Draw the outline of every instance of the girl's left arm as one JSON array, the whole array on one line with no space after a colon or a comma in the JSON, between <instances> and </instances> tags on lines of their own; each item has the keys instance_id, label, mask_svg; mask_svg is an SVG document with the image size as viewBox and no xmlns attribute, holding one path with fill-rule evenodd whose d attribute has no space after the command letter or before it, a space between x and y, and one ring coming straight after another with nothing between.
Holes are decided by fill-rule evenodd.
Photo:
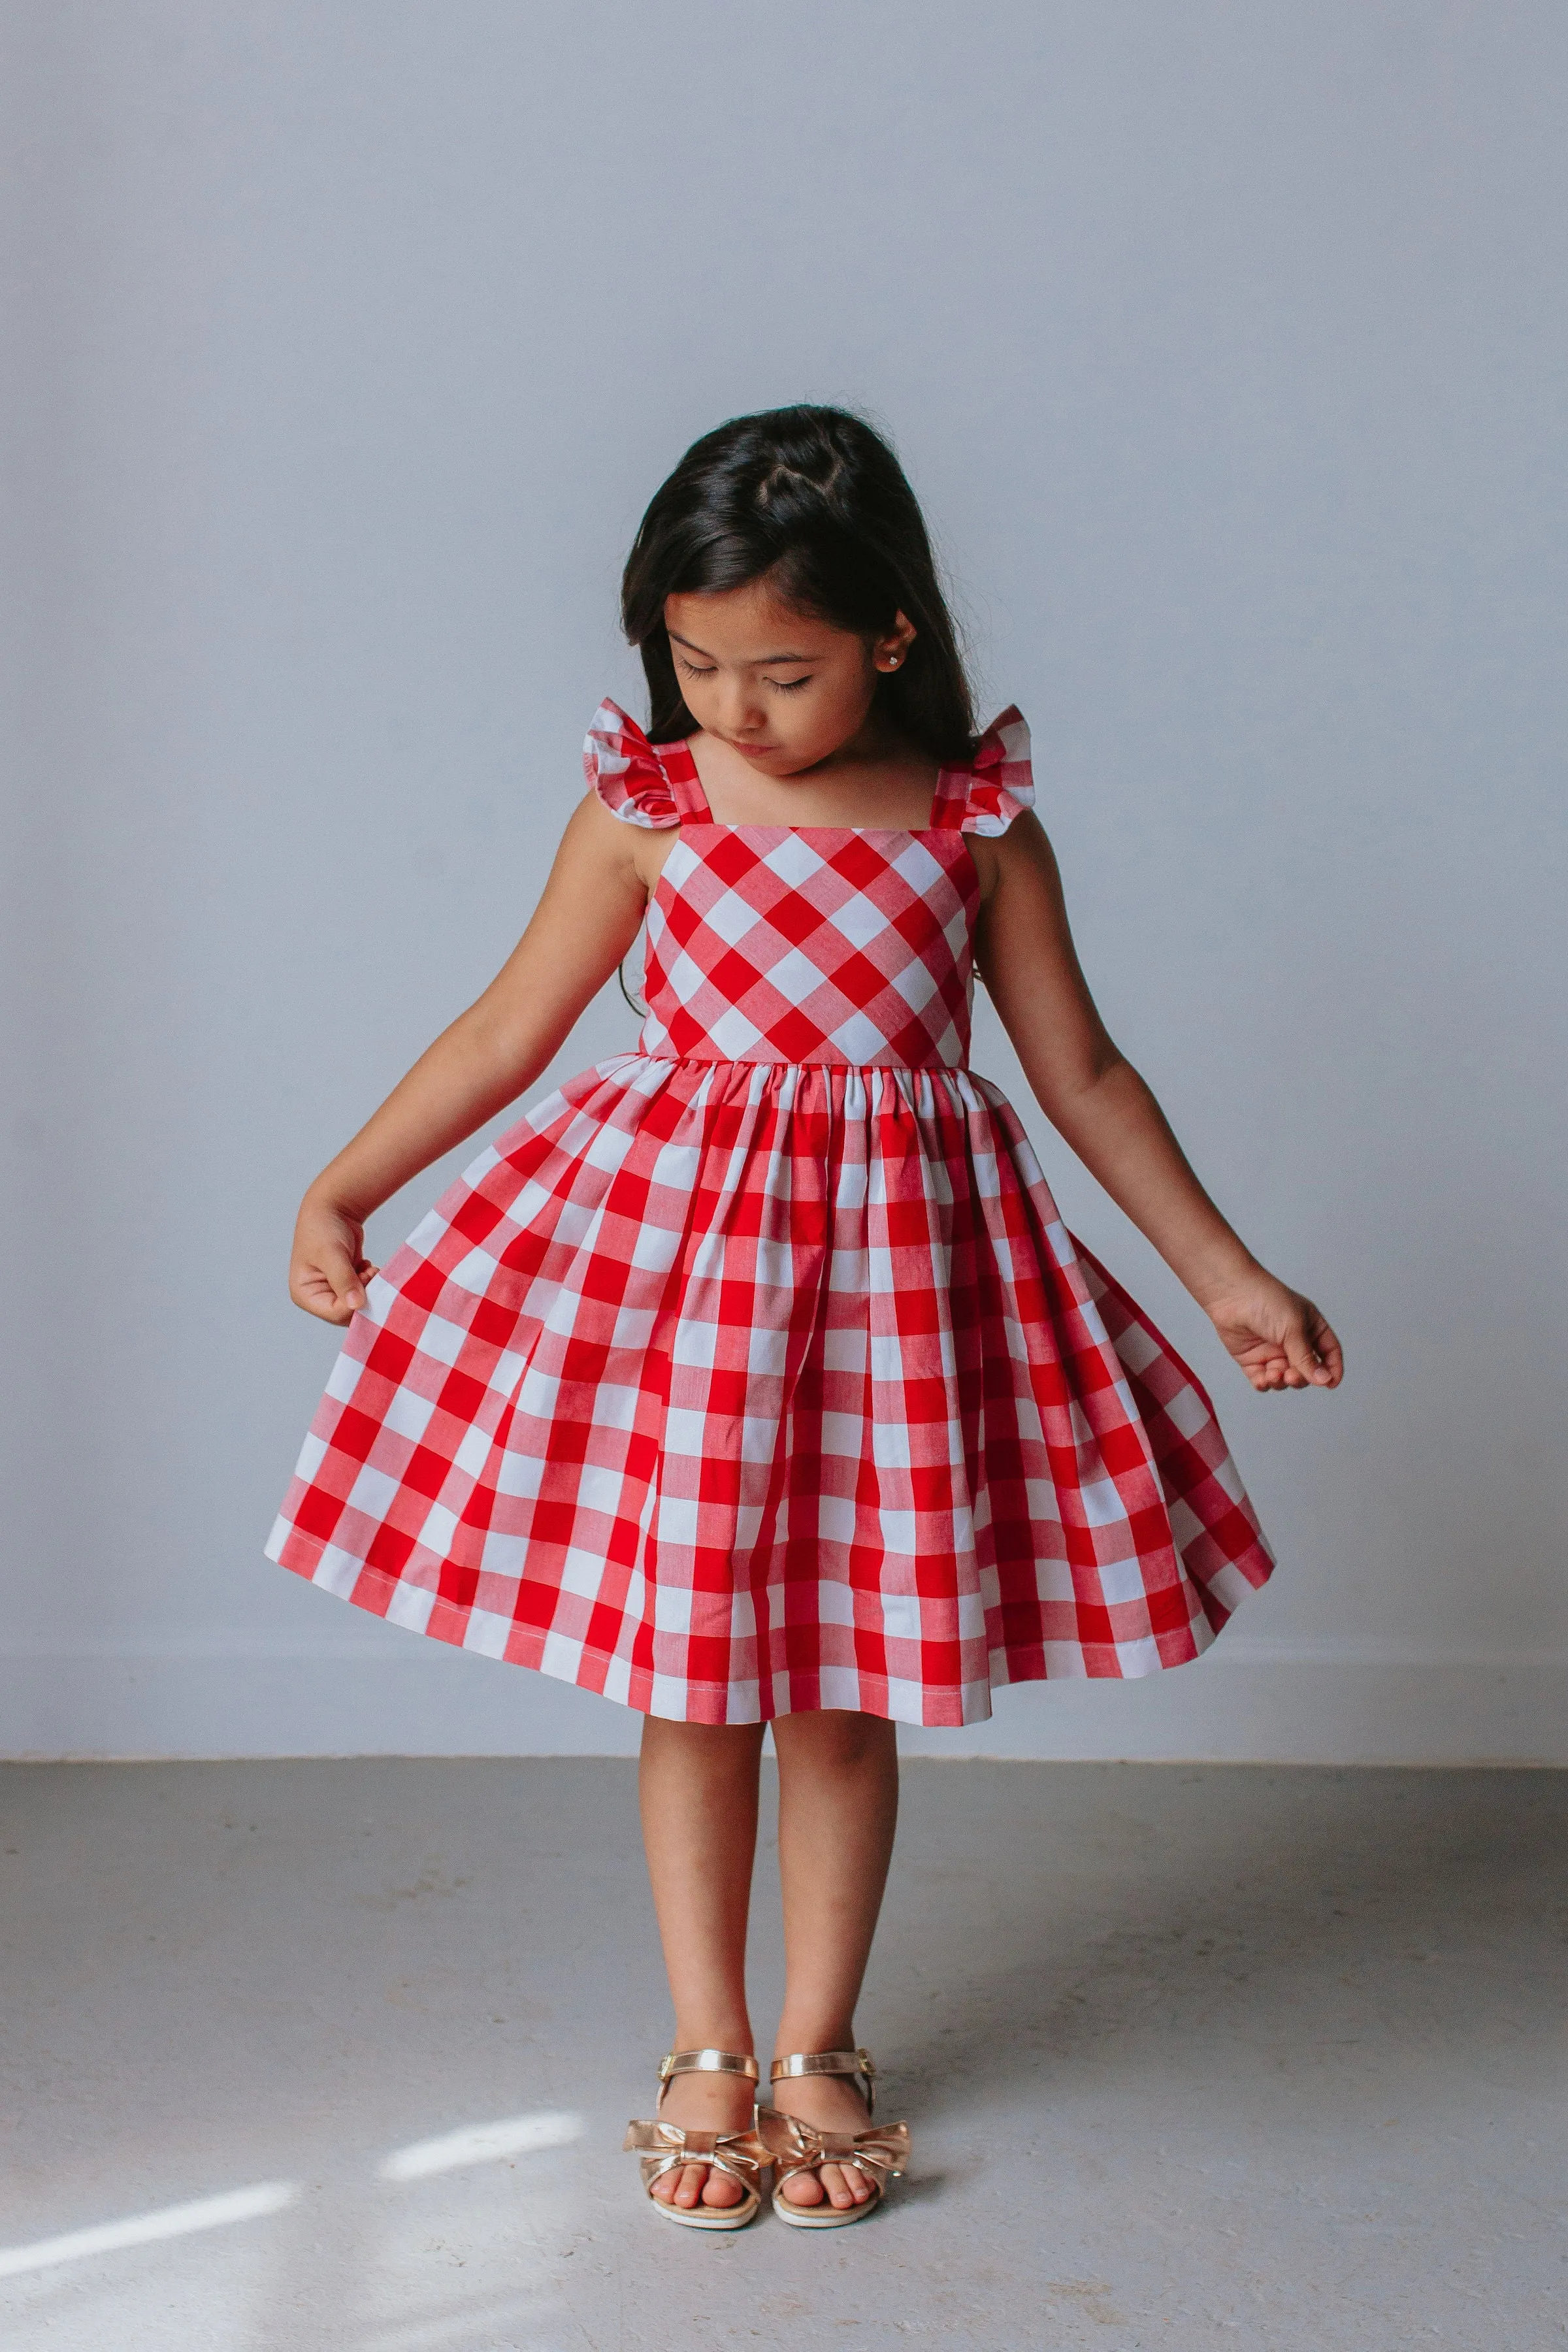
<instances>
[{"instance_id":1,"label":"girl's left arm","mask_svg":"<svg viewBox=\"0 0 1568 2352\"><path fill-rule=\"evenodd\" d=\"M1026 812L997 839L971 838L984 900L975 942L977 964L1044 1114L1121 1208L1131 1218L1210 1316L1224 1344L1258 1391L1338 1386L1343 1372L1341 1344L1317 1306L1268 1272L1246 1247L1200 1183L1150 1088L1111 1040L1092 1000L1072 944L1056 859L1038 821Z\"/></svg>"}]
</instances>

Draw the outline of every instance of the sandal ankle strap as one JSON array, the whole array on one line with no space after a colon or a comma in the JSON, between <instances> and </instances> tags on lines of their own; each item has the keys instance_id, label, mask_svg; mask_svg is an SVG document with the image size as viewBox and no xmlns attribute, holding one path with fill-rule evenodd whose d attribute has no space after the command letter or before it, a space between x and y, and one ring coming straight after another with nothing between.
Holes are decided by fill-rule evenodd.
<instances>
[{"instance_id":1,"label":"sandal ankle strap","mask_svg":"<svg viewBox=\"0 0 1568 2352\"><path fill-rule=\"evenodd\" d=\"M810 2076L854 2076L861 2079L868 2117L874 2110L876 2069L869 2053L864 2049L813 2053L795 2053L773 2060L770 2071L770 2082Z\"/></svg>"},{"instance_id":2,"label":"sandal ankle strap","mask_svg":"<svg viewBox=\"0 0 1568 2352\"><path fill-rule=\"evenodd\" d=\"M760 2065L754 2055L734 2053L712 2048L668 2053L660 2062L658 2078L662 2086L677 2074L701 2072L740 2076L753 2082L760 2082Z\"/></svg>"}]
</instances>

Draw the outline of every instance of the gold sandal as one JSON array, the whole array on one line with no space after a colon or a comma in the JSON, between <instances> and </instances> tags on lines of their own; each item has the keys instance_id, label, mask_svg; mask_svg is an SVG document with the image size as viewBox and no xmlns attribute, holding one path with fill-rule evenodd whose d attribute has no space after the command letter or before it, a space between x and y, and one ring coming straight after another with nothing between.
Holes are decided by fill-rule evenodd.
<instances>
[{"instance_id":1,"label":"gold sandal","mask_svg":"<svg viewBox=\"0 0 1568 2352\"><path fill-rule=\"evenodd\" d=\"M655 2120L630 2122L623 2149L640 2153L643 2185L655 2211L681 2226L729 2231L747 2225L760 2210L763 2193L761 2173L772 2159L754 2128L726 2134L688 2128L658 2120L657 2105ZM745 2194L736 2205L680 2207L652 2196L657 2180L688 2163L701 2164L737 2181ZM670 2080L679 2073L708 2072L740 2075L756 2084L761 2075L756 2057L711 2048L668 2053L659 2065L659 2107Z\"/></svg>"},{"instance_id":2,"label":"gold sandal","mask_svg":"<svg viewBox=\"0 0 1568 2352\"><path fill-rule=\"evenodd\" d=\"M910 2138L905 2123L849 2134L825 2131L773 2107L761 2107L757 2116L757 2131L774 2166L773 2209L779 2219L792 2226L821 2228L843 2226L867 2218L880 2203L887 2180L899 2177L908 2164ZM800 2172L816 2170L824 2162L854 2167L868 2180L873 2193L863 2202L846 2208L834 2207L826 2196L817 2206L799 2206L782 2197L784 2183ZM771 2081L813 2075L854 2076L865 2097L868 2120L874 2110L874 2066L868 2052L862 2050L792 2054L773 2061Z\"/></svg>"}]
</instances>

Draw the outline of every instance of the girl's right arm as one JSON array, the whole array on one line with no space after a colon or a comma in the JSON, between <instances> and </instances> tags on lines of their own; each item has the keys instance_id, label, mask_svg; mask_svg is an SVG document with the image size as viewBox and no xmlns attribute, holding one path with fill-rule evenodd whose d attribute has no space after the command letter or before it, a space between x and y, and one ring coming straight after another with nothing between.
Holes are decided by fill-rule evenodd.
<instances>
[{"instance_id":1,"label":"girl's right arm","mask_svg":"<svg viewBox=\"0 0 1568 2352\"><path fill-rule=\"evenodd\" d=\"M365 1304L363 1283L375 1270L363 1256L363 1222L395 1192L513 1101L551 1062L583 1012L636 940L654 880L673 837L622 824L591 793L570 820L537 909L511 956L484 993L437 1039L356 1135L309 1187L298 1215L289 1286L296 1305L331 1323L343 1325Z\"/></svg>"},{"instance_id":2,"label":"girl's right arm","mask_svg":"<svg viewBox=\"0 0 1568 2352\"><path fill-rule=\"evenodd\" d=\"M977 961L1041 1109L1105 1190L1153 1244L1212 1319L1224 1344L1259 1393L1338 1385L1343 1373L1341 1343L1318 1307L1261 1266L1223 1215L1193 1171L1153 1095L1109 1035L1089 990L1073 946L1054 854L1037 819L1026 810L1000 838L973 837L984 908L977 938Z\"/></svg>"}]
</instances>

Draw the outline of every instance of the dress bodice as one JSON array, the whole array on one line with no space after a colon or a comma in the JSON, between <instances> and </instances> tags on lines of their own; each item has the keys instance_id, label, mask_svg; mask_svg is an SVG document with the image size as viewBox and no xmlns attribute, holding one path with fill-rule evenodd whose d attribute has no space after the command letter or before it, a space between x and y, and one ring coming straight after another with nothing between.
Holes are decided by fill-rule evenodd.
<instances>
[{"instance_id":1,"label":"dress bodice","mask_svg":"<svg viewBox=\"0 0 1568 2352\"><path fill-rule=\"evenodd\" d=\"M711 816L689 748L681 742L655 745L614 703L597 711L584 751L589 782L616 815L629 824L680 830L648 906L644 992L648 1010L637 1050L652 1059L961 1068L967 1066L978 886L966 833L1000 834L1033 799L1026 727L1015 709L1002 714L966 763L940 772L930 825L921 830L719 824Z\"/></svg>"}]
</instances>

